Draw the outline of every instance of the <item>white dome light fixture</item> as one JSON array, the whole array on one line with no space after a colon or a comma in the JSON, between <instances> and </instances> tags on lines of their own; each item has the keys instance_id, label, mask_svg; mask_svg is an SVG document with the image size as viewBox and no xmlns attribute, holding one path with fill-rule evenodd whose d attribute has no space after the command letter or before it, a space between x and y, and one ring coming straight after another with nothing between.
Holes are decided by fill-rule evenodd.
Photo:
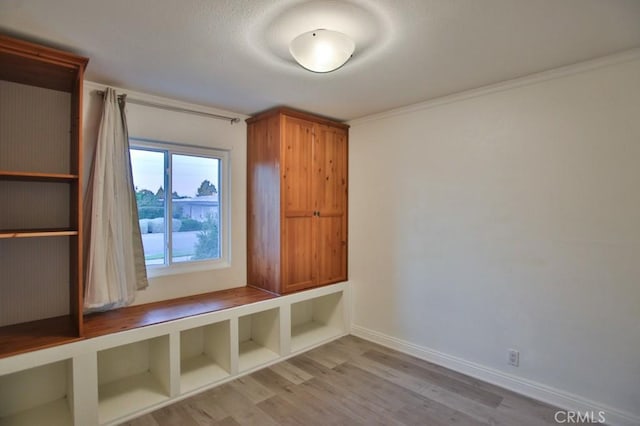
<instances>
[{"instance_id":1,"label":"white dome light fixture","mask_svg":"<svg viewBox=\"0 0 640 426\"><path fill-rule=\"evenodd\" d=\"M310 71L320 73L325 73L333 71L344 65L351 57L355 49L355 45L354 41L344 34L339 32L325 29L318 29L301 34L293 39L290 44L289 50L294 59L303 67Z\"/></svg>"}]
</instances>

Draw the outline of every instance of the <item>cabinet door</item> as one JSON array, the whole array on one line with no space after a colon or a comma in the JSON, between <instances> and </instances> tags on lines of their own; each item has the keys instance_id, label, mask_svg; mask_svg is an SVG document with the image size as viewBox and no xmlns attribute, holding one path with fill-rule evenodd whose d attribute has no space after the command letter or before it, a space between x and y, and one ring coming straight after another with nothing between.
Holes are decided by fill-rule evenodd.
<instances>
[{"instance_id":1,"label":"cabinet door","mask_svg":"<svg viewBox=\"0 0 640 426\"><path fill-rule=\"evenodd\" d=\"M281 292L285 293L310 287L314 285L313 255L314 249L313 213L312 176L313 124L307 121L284 116L283 120L282 149L282 248L282 288Z\"/></svg>"},{"instance_id":2,"label":"cabinet door","mask_svg":"<svg viewBox=\"0 0 640 426\"><path fill-rule=\"evenodd\" d=\"M348 158L347 135L345 130L324 125L316 125L315 132L313 158L313 176L314 210L318 212L314 222L315 234L316 270L317 286L333 282L343 281L347 279L347 194L348 190L347 175L347 164Z\"/></svg>"}]
</instances>

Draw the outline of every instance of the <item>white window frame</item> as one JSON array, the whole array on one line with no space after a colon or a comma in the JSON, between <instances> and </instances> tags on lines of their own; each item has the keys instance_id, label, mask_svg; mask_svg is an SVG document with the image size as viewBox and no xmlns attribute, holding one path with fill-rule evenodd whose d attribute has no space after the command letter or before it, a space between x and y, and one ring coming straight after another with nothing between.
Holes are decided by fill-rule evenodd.
<instances>
[{"instance_id":1,"label":"white window frame","mask_svg":"<svg viewBox=\"0 0 640 426\"><path fill-rule=\"evenodd\" d=\"M173 220L166 220L167 215L172 219L172 200L171 196L165 197L165 230L166 236L165 257L166 265L146 265L148 278L226 268L231 267L230 258L231 249L230 244L231 225L230 220L230 180L229 151L215 148L209 148L163 141L153 140L129 136L129 149L140 149L168 153L165 162L164 186L166 194L172 194L171 178L172 174L172 154L207 157L220 160L218 189L219 211L220 257L216 259L206 260L197 260L173 263L171 257L172 236L171 229Z\"/></svg>"}]
</instances>

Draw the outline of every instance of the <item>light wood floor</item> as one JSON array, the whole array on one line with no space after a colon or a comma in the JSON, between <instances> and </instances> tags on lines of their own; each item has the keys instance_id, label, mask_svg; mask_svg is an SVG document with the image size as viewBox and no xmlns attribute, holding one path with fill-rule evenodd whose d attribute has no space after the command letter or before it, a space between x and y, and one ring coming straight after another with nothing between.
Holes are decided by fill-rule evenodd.
<instances>
[{"instance_id":1,"label":"light wood floor","mask_svg":"<svg viewBox=\"0 0 640 426\"><path fill-rule=\"evenodd\" d=\"M131 426L198 425L407 425L494 425L522 426L555 424L554 415L556 408L444 368L351 336L347 336L306 353L146 415L127 423Z\"/></svg>"}]
</instances>

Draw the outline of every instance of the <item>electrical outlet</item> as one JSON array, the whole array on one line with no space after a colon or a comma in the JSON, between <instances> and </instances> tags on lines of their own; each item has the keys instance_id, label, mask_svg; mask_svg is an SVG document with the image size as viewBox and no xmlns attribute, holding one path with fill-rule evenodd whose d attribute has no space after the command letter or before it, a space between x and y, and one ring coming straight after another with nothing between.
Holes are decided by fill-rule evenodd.
<instances>
[{"instance_id":1,"label":"electrical outlet","mask_svg":"<svg viewBox=\"0 0 640 426\"><path fill-rule=\"evenodd\" d=\"M508 364L517 367L519 366L519 351L512 349L508 349Z\"/></svg>"}]
</instances>

